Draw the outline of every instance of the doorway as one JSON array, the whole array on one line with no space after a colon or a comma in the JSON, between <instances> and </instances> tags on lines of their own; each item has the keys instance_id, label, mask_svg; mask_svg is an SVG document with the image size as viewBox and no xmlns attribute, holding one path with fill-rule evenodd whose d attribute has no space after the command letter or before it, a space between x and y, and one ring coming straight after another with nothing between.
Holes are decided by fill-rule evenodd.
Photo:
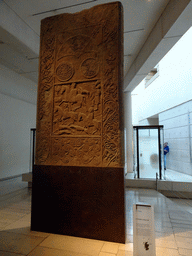
<instances>
[{"instance_id":1,"label":"doorway","mask_svg":"<svg viewBox=\"0 0 192 256\"><path fill-rule=\"evenodd\" d=\"M164 162L163 139L163 126L161 125L156 125L154 126L135 126L133 127L134 145L134 178L149 179L157 179L155 178L163 179L164 177L164 172L161 170L164 170Z\"/></svg>"}]
</instances>

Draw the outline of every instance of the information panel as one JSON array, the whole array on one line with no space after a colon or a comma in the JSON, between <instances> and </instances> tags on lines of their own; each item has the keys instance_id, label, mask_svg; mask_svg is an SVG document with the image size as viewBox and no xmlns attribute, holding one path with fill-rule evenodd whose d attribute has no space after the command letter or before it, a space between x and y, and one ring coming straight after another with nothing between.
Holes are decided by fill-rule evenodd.
<instances>
[{"instance_id":1,"label":"information panel","mask_svg":"<svg viewBox=\"0 0 192 256\"><path fill-rule=\"evenodd\" d=\"M153 206L143 203L138 203L134 205L133 206L133 255L136 256L156 256L155 241L154 219L154 210Z\"/></svg>"}]
</instances>

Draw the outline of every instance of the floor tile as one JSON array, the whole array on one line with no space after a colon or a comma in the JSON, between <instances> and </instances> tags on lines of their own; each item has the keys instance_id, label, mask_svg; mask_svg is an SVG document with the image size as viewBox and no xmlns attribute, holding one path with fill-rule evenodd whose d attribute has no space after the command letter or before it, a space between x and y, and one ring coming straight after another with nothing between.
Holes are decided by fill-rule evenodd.
<instances>
[{"instance_id":1,"label":"floor tile","mask_svg":"<svg viewBox=\"0 0 192 256\"><path fill-rule=\"evenodd\" d=\"M169 227L161 226L156 226L155 228L155 232L169 233L173 232L173 229Z\"/></svg>"},{"instance_id":2,"label":"floor tile","mask_svg":"<svg viewBox=\"0 0 192 256\"><path fill-rule=\"evenodd\" d=\"M50 234L51 233L47 233L41 232L31 231L31 229L28 225L27 227L22 227L13 229L11 228L6 227L2 230L9 232L21 234L31 236L33 236L45 238L49 236Z\"/></svg>"},{"instance_id":3,"label":"floor tile","mask_svg":"<svg viewBox=\"0 0 192 256\"><path fill-rule=\"evenodd\" d=\"M11 212L21 213L30 212L30 207L29 209L30 205L30 202L26 201L25 202L21 201L16 203L11 204L7 207L5 208L7 209Z\"/></svg>"},{"instance_id":4,"label":"floor tile","mask_svg":"<svg viewBox=\"0 0 192 256\"><path fill-rule=\"evenodd\" d=\"M59 249L55 249L38 246L39 247L37 247L27 256L89 256L86 254L79 253L77 252L67 251Z\"/></svg>"},{"instance_id":5,"label":"floor tile","mask_svg":"<svg viewBox=\"0 0 192 256\"><path fill-rule=\"evenodd\" d=\"M168 228L172 228L172 225L170 221L155 221L155 228L162 227Z\"/></svg>"},{"instance_id":6,"label":"floor tile","mask_svg":"<svg viewBox=\"0 0 192 256\"><path fill-rule=\"evenodd\" d=\"M30 227L30 222L25 220L19 219L21 220L19 220L8 225L7 225L5 229L8 230L19 230L25 228Z\"/></svg>"},{"instance_id":7,"label":"floor tile","mask_svg":"<svg viewBox=\"0 0 192 256\"><path fill-rule=\"evenodd\" d=\"M191 256L192 254L192 250L185 249L181 248L179 248L179 251L180 255L187 256Z\"/></svg>"},{"instance_id":8,"label":"floor tile","mask_svg":"<svg viewBox=\"0 0 192 256\"><path fill-rule=\"evenodd\" d=\"M129 251L122 250L118 250L117 256L133 256L133 252Z\"/></svg>"},{"instance_id":9,"label":"floor tile","mask_svg":"<svg viewBox=\"0 0 192 256\"><path fill-rule=\"evenodd\" d=\"M133 236L132 235L128 235L127 233L126 238L126 243L133 243Z\"/></svg>"},{"instance_id":10,"label":"floor tile","mask_svg":"<svg viewBox=\"0 0 192 256\"><path fill-rule=\"evenodd\" d=\"M74 237L58 235L51 235L43 241L40 245L41 246L51 248L61 249L70 251L75 252L98 256L99 253L105 242L91 239L86 239Z\"/></svg>"},{"instance_id":11,"label":"floor tile","mask_svg":"<svg viewBox=\"0 0 192 256\"><path fill-rule=\"evenodd\" d=\"M174 232L178 231L179 232L183 232L188 231L186 232L191 231L192 231L191 227L190 226L186 227L188 226L183 227L182 225L182 227L174 226L172 228Z\"/></svg>"},{"instance_id":12,"label":"floor tile","mask_svg":"<svg viewBox=\"0 0 192 256\"><path fill-rule=\"evenodd\" d=\"M178 250L176 249L172 249L160 247L156 247L156 256L179 256Z\"/></svg>"},{"instance_id":13,"label":"floor tile","mask_svg":"<svg viewBox=\"0 0 192 256\"><path fill-rule=\"evenodd\" d=\"M192 238L190 237L184 237L178 236L176 235L175 237L176 243L186 243L187 244L188 243L192 245Z\"/></svg>"},{"instance_id":14,"label":"floor tile","mask_svg":"<svg viewBox=\"0 0 192 256\"><path fill-rule=\"evenodd\" d=\"M8 252L4 252L0 250L0 255L3 256L21 256L25 254L19 254L19 255L14 253Z\"/></svg>"},{"instance_id":15,"label":"floor tile","mask_svg":"<svg viewBox=\"0 0 192 256\"><path fill-rule=\"evenodd\" d=\"M32 222L31 221L31 213L27 214L25 214L21 219L21 220L26 221Z\"/></svg>"},{"instance_id":16,"label":"floor tile","mask_svg":"<svg viewBox=\"0 0 192 256\"><path fill-rule=\"evenodd\" d=\"M133 236L133 227L130 228L126 227L126 232L130 237L130 235Z\"/></svg>"},{"instance_id":17,"label":"floor tile","mask_svg":"<svg viewBox=\"0 0 192 256\"><path fill-rule=\"evenodd\" d=\"M158 239L164 239L171 240L175 240L175 237L173 233L172 232L170 233L164 233L156 232L155 234L155 238Z\"/></svg>"},{"instance_id":18,"label":"floor tile","mask_svg":"<svg viewBox=\"0 0 192 256\"><path fill-rule=\"evenodd\" d=\"M119 250L129 251L133 252L133 243L129 243L127 244L122 244L119 246Z\"/></svg>"},{"instance_id":19,"label":"floor tile","mask_svg":"<svg viewBox=\"0 0 192 256\"><path fill-rule=\"evenodd\" d=\"M170 219L170 221L172 224L177 223L186 224L191 226L192 228L192 220L180 219L175 220L177 219Z\"/></svg>"},{"instance_id":20,"label":"floor tile","mask_svg":"<svg viewBox=\"0 0 192 256\"><path fill-rule=\"evenodd\" d=\"M166 214L159 213L155 213L155 216L157 220L168 221L170 221L170 218L168 213Z\"/></svg>"},{"instance_id":21,"label":"floor tile","mask_svg":"<svg viewBox=\"0 0 192 256\"><path fill-rule=\"evenodd\" d=\"M177 228L173 231L175 235L176 238L176 236L181 237L185 237L192 238L192 231L190 230L188 231L184 229L177 229Z\"/></svg>"},{"instance_id":22,"label":"floor tile","mask_svg":"<svg viewBox=\"0 0 192 256\"><path fill-rule=\"evenodd\" d=\"M2 200L0 198L0 230L3 229L5 231L0 232L0 251L5 249L8 251L6 255L0 253L3 256L8 256L23 255L27 252L30 252L29 256L115 256L133 256L133 218L132 205L140 201L149 202L154 206L155 217L156 243L156 248L157 256L164 256L192 255L192 215L156 191L145 189L128 189L125 191L126 197L126 234L127 232L126 245L102 241L57 235L40 232L31 231L30 228L31 194L24 190L21 192L14 198L9 199L9 195L5 193L5 195L9 200L5 203L2 204ZM31 248L25 248L26 243Z\"/></svg>"},{"instance_id":23,"label":"floor tile","mask_svg":"<svg viewBox=\"0 0 192 256\"><path fill-rule=\"evenodd\" d=\"M183 228L188 230L192 230L192 226L187 224L179 223L172 223L172 227L175 228L173 227L179 228Z\"/></svg>"},{"instance_id":24,"label":"floor tile","mask_svg":"<svg viewBox=\"0 0 192 256\"><path fill-rule=\"evenodd\" d=\"M192 214L191 216L190 212L189 214L187 214L184 212L185 213L180 213L176 210L178 209L176 209L174 214L170 214L170 219L181 220L179 219L183 220L187 220L191 221Z\"/></svg>"},{"instance_id":25,"label":"floor tile","mask_svg":"<svg viewBox=\"0 0 192 256\"><path fill-rule=\"evenodd\" d=\"M5 230L3 229L11 223L9 222L4 222L6 221L1 222L0 220L0 230Z\"/></svg>"},{"instance_id":26,"label":"floor tile","mask_svg":"<svg viewBox=\"0 0 192 256\"><path fill-rule=\"evenodd\" d=\"M106 252L116 254L118 250L120 244L116 243L105 242L101 250L102 252Z\"/></svg>"},{"instance_id":27,"label":"floor tile","mask_svg":"<svg viewBox=\"0 0 192 256\"><path fill-rule=\"evenodd\" d=\"M99 256L116 256L116 254L109 253L105 252L101 252L100 251Z\"/></svg>"},{"instance_id":28,"label":"floor tile","mask_svg":"<svg viewBox=\"0 0 192 256\"><path fill-rule=\"evenodd\" d=\"M0 210L0 218L1 222L5 221L6 222L10 222L10 223L14 221L18 220L26 215L23 213L19 213L11 212L7 210L3 209L5 210Z\"/></svg>"},{"instance_id":29,"label":"floor tile","mask_svg":"<svg viewBox=\"0 0 192 256\"><path fill-rule=\"evenodd\" d=\"M177 242L178 249L179 248L180 248L192 250L192 244L185 242Z\"/></svg>"},{"instance_id":30,"label":"floor tile","mask_svg":"<svg viewBox=\"0 0 192 256\"><path fill-rule=\"evenodd\" d=\"M173 249L177 249L177 245L175 241L175 240L164 238L156 238L155 241L157 247L160 247Z\"/></svg>"},{"instance_id":31,"label":"floor tile","mask_svg":"<svg viewBox=\"0 0 192 256\"><path fill-rule=\"evenodd\" d=\"M10 252L19 253L26 255L27 254L38 245L39 245L39 243L43 241L44 238L37 237L33 236L24 236L26 235L17 234L9 232L1 231L0 234L0 246L1 250Z\"/></svg>"}]
</instances>

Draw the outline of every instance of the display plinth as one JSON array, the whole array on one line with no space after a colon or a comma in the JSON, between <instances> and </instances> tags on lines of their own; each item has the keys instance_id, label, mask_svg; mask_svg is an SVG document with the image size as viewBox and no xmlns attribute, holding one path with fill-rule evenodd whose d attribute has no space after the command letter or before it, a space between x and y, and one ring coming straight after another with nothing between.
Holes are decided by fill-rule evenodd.
<instances>
[{"instance_id":1,"label":"display plinth","mask_svg":"<svg viewBox=\"0 0 192 256\"><path fill-rule=\"evenodd\" d=\"M31 230L87 238L121 243L125 243L125 224L124 215L125 211L124 206L124 173L123 168L76 167L52 166L39 166L35 165L33 174L32 215Z\"/></svg>"}]
</instances>

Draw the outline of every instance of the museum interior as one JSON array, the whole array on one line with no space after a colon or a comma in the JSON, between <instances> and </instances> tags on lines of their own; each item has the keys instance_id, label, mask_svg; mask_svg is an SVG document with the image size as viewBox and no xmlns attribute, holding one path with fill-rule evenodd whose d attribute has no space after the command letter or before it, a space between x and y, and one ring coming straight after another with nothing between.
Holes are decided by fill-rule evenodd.
<instances>
[{"instance_id":1,"label":"museum interior","mask_svg":"<svg viewBox=\"0 0 192 256\"><path fill-rule=\"evenodd\" d=\"M140 98L140 113L144 118L135 124L132 109L133 91L144 79L148 79L147 86L152 88L153 82L161 72L161 60L176 44L190 28L192 24L192 4L190 0L123 0L119 1L97 0L62 0L58 1L34 0L0 0L0 62L1 132L0 141L1 153L0 184L0 255L5 256L27 255L32 256L44 255L73 256L134 256L138 255L177 256L192 255L192 183L191 142L192 127L191 90L175 110L170 104L167 113L162 109L157 117L154 113L150 103L156 99L145 87L146 98ZM185 108L187 123L185 128L189 141L188 162L182 172L179 160L169 172L173 176L167 177L163 151L163 144L168 138L171 149L173 142L165 121L170 114L181 113ZM146 150L156 144L156 153ZM178 176L182 173L186 178L175 179L176 171ZM150 107L148 114L144 113L144 105ZM191 74L185 74L190 85ZM183 147L179 144L174 144L175 150ZM149 166L145 159L146 154L149 160ZM182 95L182 81L179 89ZM168 157L167 168L171 162ZM177 119L181 123L185 119Z\"/></svg>"}]
</instances>

